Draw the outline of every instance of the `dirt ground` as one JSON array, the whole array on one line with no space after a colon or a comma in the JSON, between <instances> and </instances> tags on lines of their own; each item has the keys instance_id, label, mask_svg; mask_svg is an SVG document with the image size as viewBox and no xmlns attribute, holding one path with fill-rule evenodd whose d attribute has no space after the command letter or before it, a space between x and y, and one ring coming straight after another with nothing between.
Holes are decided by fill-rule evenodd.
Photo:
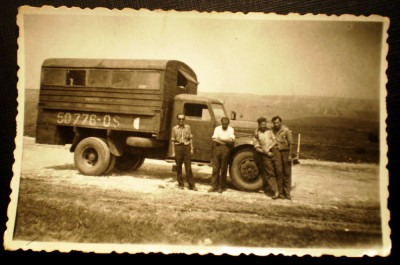
<instances>
[{"instance_id":1,"label":"dirt ground","mask_svg":"<svg viewBox=\"0 0 400 265\"><path fill-rule=\"evenodd\" d=\"M198 191L178 190L175 173L171 171L173 163L147 159L139 170L131 172L112 172L107 176L98 177L81 175L73 165L73 154L69 152L69 146L38 145L34 143L34 138L24 136L24 142L19 199L15 235L15 239L39 241L51 241L97 243L147 244L151 243L189 245L223 245L252 247L329 248L367 248L381 246L382 242L379 195L379 183L378 164L358 164L327 162L312 160L301 160L301 164L293 166L293 181L295 186L292 192L292 200L273 200L261 192L241 192L231 186L222 194L208 192L211 175L211 167L193 165L193 171Z\"/></svg>"}]
</instances>

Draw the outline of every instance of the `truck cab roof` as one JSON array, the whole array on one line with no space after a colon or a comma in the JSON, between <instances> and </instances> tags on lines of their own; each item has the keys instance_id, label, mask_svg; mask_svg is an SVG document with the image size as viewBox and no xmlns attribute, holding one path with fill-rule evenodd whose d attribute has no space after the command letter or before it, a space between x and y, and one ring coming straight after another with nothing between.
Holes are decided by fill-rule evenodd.
<instances>
[{"instance_id":1,"label":"truck cab roof","mask_svg":"<svg viewBox=\"0 0 400 265\"><path fill-rule=\"evenodd\" d=\"M202 96L191 94L179 94L174 97L174 100L187 101L199 102L208 103L223 104L223 101L218 99Z\"/></svg>"},{"instance_id":2,"label":"truck cab roof","mask_svg":"<svg viewBox=\"0 0 400 265\"><path fill-rule=\"evenodd\" d=\"M178 62L180 65L185 63L174 60L159 60L137 59L96 59L74 58L50 58L43 61L42 67L62 67L95 68L121 68L144 69L160 69L158 70L166 69L168 64L171 62Z\"/></svg>"}]
</instances>

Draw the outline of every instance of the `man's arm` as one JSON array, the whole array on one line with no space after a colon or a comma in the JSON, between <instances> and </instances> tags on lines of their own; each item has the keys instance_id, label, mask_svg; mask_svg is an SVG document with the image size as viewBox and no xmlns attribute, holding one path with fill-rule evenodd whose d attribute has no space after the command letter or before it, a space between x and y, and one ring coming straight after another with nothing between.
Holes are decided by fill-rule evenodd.
<instances>
[{"instance_id":1,"label":"man's arm","mask_svg":"<svg viewBox=\"0 0 400 265\"><path fill-rule=\"evenodd\" d=\"M190 154L194 154L193 142L191 138L189 142L190 146Z\"/></svg>"},{"instance_id":2,"label":"man's arm","mask_svg":"<svg viewBox=\"0 0 400 265\"><path fill-rule=\"evenodd\" d=\"M187 125L189 135L190 139L189 137L190 152L191 155L194 153L193 142L192 140L193 136L191 132L191 128L190 125Z\"/></svg>"},{"instance_id":3,"label":"man's arm","mask_svg":"<svg viewBox=\"0 0 400 265\"><path fill-rule=\"evenodd\" d=\"M228 127L229 135L229 139L224 141L225 142L228 144L230 144L234 143L235 139L234 130L232 127Z\"/></svg>"},{"instance_id":4,"label":"man's arm","mask_svg":"<svg viewBox=\"0 0 400 265\"><path fill-rule=\"evenodd\" d=\"M212 138L213 141L217 143L222 145L226 145L226 143L222 140L221 140L218 138Z\"/></svg>"},{"instance_id":5,"label":"man's arm","mask_svg":"<svg viewBox=\"0 0 400 265\"><path fill-rule=\"evenodd\" d=\"M175 145L176 135L174 128L172 128L171 135L171 156L174 157L175 157L175 147L174 149Z\"/></svg>"},{"instance_id":6,"label":"man's arm","mask_svg":"<svg viewBox=\"0 0 400 265\"><path fill-rule=\"evenodd\" d=\"M271 140L271 144L268 146L268 150L269 152L271 148L272 149L276 144L277 146L277 141L275 136L274 135L272 131L269 131L269 139Z\"/></svg>"},{"instance_id":7,"label":"man's arm","mask_svg":"<svg viewBox=\"0 0 400 265\"><path fill-rule=\"evenodd\" d=\"M256 151L260 153L264 153L258 138L257 131L255 131L253 138L253 144Z\"/></svg>"},{"instance_id":8,"label":"man's arm","mask_svg":"<svg viewBox=\"0 0 400 265\"><path fill-rule=\"evenodd\" d=\"M171 156L174 157L175 157L175 147L174 149L175 145L175 144L173 140L171 140Z\"/></svg>"},{"instance_id":9,"label":"man's arm","mask_svg":"<svg viewBox=\"0 0 400 265\"><path fill-rule=\"evenodd\" d=\"M227 139L221 138L220 135L217 134L216 136L217 136L216 138L219 142L220 143L230 144L234 142L235 137L232 131L234 129L230 127L230 130L228 127L229 133L229 138Z\"/></svg>"},{"instance_id":10,"label":"man's arm","mask_svg":"<svg viewBox=\"0 0 400 265\"><path fill-rule=\"evenodd\" d=\"M289 148L289 154L288 161L291 162L292 162L293 158L293 149L294 143L292 135L292 131L290 130L288 130L287 133L287 137Z\"/></svg>"},{"instance_id":11,"label":"man's arm","mask_svg":"<svg viewBox=\"0 0 400 265\"><path fill-rule=\"evenodd\" d=\"M213 133L212 139L214 142L222 145L226 145L226 143L222 141L221 141L218 129L220 127L216 127L214 130L214 135Z\"/></svg>"},{"instance_id":12,"label":"man's arm","mask_svg":"<svg viewBox=\"0 0 400 265\"><path fill-rule=\"evenodd\" d=\"M232 138L226 139L217 138L218 141L225 144L229 144L233 143L234 140Z\"/></svg>"}]
</instances>

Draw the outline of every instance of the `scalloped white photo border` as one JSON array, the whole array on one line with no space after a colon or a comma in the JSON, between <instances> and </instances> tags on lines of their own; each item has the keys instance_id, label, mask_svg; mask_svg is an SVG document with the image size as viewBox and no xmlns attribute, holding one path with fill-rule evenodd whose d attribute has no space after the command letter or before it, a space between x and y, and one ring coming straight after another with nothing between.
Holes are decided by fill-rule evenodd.
<instances>
[{"instance_id":1,"label":"scalloped white photo border","mask_svg":"<svg viewBox=\"0 0 400 265\"><path fill-rule=\"evenodd\" d=\"M6 250L11 250L56 251L65 252L76 251L102 253L162 253L166 254L175 253L183 253L190 254L197 253L201 255L211 253L216 255L227 254L231 255L252 254L263 256L271 254L295 255L300 256L308 255L315 256L327 255L355 257L368 256L386 256L390 254L391 248L390 229L389 225L390 215L387 205L389 195L388 188L389 183L387 165L388 161L387 154L388 149L386 141L387 137L386 126L387 113L386 108L386 100L387 92L386 87L387 79L386 72L388 65L386 58L389 48L387 43L389 23L389 19L378 15L364 16L357 16L349 14L328 16L323 14L309 14L303 15L292 13L285 15L280 15L273 13L242 13L222 12L224 13L190 11L180 12L173 10L168 11L158 10L151 11L146 9L137 10L126 8L120 10L116 9L112 10L106 8L84 9L76 7L71 8L63 7L56 8L49 6L37 7L23 6L18 9L17 22L20 32L18 40L18 98L17 133L15 140L16 148L14 152L15 162L13 166L14 175L11 182L12 192L10 196L11 200L8 209L8 216L7 229L4 234L4 246ZM320 21L342 21L379 22L383 23L383 33L381 47L380 100L380 195L383 245L380 249L335 249L319 248L305 249L297 248L293 249L279 248L259 248L212 246L159 245L137 244L104 244L98 243L94 244L61 242L41 242L13 240L20 182L24 116L25 88L25 58L24 35L24 18L26 14L46 15L47 14L87 16L132 16L199 17L203 19L215 19L226 20L233 19L256 20L297 20Z\"/></svg>"}]
</instances>

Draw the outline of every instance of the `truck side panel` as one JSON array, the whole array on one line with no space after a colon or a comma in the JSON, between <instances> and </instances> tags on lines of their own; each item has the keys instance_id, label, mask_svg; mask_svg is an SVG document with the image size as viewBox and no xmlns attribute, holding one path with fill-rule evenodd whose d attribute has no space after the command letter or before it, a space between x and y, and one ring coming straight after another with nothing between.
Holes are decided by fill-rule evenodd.
<instances>
[{"instance_id":1,"label":"truck side panel","mask_svg":"<svg viewBox=\"0 0 400 265\"><path fill-rule=\"evenodd\" d=\"M48 59L43 64L41 76L41 88L39 102L39 113L37 121L37 139L43 143L56 143L65 142L65 138L60 140L65 132L69 135L73 127L79 127L152 134L157 140L168 140L170 136L171 115L174 96L178 94L197 94L196 74L184 63L177 61L131 60L62 59Z\"/></svg>"},{"instance_id":2,"label":"truck side panel","mask_svg":"<svg viewBox=\"0 0 400 265\"><path fill-rule=\"evenodd\" d=\"M71 126L100 129L108 129L121 131L153 133L158 127L156 121L160 120L159 113L153 116L122 114L117 114L114 112L106 113L102 112L74 111L68 110L64 111L59 109L43 109L41 115L41 121L38 125L44 124L48 125Z\"/></svg>"},{"instance_id":3,"label":"truck side panel","mask_svg":"<svg viewBox=\"0 0 400 265\"><path fill-rule=\"evenodd\" d=\"M100 129L106 129L137 132L152 133L158 133L161 116L161 90L145 90L147 91L128 89L100 88L59 85L46 85L42 84L39 101L39 113L37 123L37 142L52 144L59 144L63 142L60 138L59 130L53 126L73 126Z\"/></svg>"},{"instance_id":4,"label":"truck side panel","mask_svg":"<svg viewBox=\"0 0 400 265\"><path fill-rule=\"evenodd\" d=\"M153 115L161 110L161 96L159 91L150 91L145 94L143 92L139 94L129 90L97 89L92 89L89 92L87 87L74 87L73 91L69 87L59 86L49 86L43 85L41 89L39 103L45 108L58 108L85 111L89 111L96 110L102 112L115 112L129 114L142 114Z\"/></svg>"}]
</instances>

